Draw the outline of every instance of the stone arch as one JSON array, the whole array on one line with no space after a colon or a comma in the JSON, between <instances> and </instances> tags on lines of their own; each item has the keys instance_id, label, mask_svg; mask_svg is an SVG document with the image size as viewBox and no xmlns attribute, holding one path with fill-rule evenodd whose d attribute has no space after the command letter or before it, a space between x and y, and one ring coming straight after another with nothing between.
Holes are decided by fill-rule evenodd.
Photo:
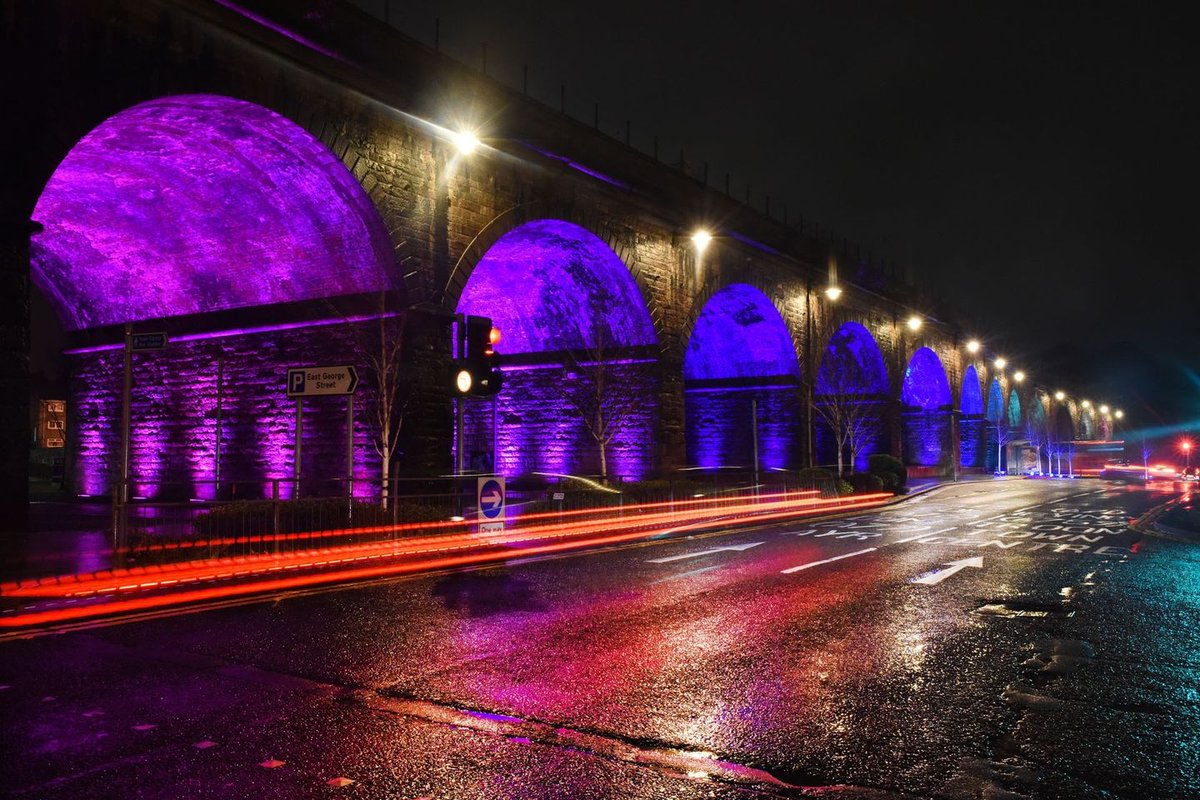
<instances>
[{"instance_id":1,"label":"stone arch","mask_svg":"<svg viewBox=\"0 0 1200 800\"><path fill-rule=\"evenodd\" d=\"M516 226L497 239L472 268L456 300L458 313L490 317L502 333L497 349L503 359L505 384L495 401L468 398L463 446L466 467L512 475L533 471L557 473L598 472L625 479L640 479L653 468L657 386L658 339L650 313L633 275L608 244L584 227L561 219L537 219ZM596 406L615 432L610 440L592 435Z\"/></svg>"},{"instance_id":2,"label":"stone arch","mask_svg":"<svg viewBox=\"0 0 1200 800\"><path fill-rule=\"evenodd\" d=\"M905 458L908 462L920 466L937 466L951 453L948 443L953 404L950 386L944 369L936 353L928 347L921 347L915 351L906 368L901 385L900 397L903 410L902 422Z\"/></svg>"},{"instance_id":3,"label":"stone arch","mask_svg":"<svg viewBox=\"0 0 1200 800\"><path fill-rule=\"evenodd\" d=\"M987 440L988 444L986 463L993 472L1004 472L1006 461L1006 455L1001 445L1001 438L1008 439L1010 429L1005 401L1005 393L999 378L993 378L988 391L986 410L987 430Z\"/></svg>"},{"instance_id":4,"label":"stone arch","mask_svg":"<svg viewBox=\"0 0 1200 800\"><path fill-rule=\"evenodd\" d=\"M735 466L755 467L753 445L757 441L759 466L769 469L798 465L803 421L797 391L801 373L794 342L778 308L762 290L745 283L732 283L710 294L691 325L683 367L685 386L685 433L689 462L706 469Z\"/></svg>"},{"instance_id":5,"label":"stone arch","mask_svg":"<svg viewBox=\"0 0 1200 800\"><path fill-rule=\"evenodd\" d=\"M1014 387L1009 393L1007 408L1007 422L1010 427L1018 431L1022 428L1023 418L1021 401L1017 389Z\"/></svg>"},{"instance_id":6,"label":"stone arch","mask_svg":"<svg viewBox=\"0 0 1200 800\"><path fill-rule=\"evenodd\" d=\"M72 330L124 323L402 288L395 271L389 235L372 203L353 175L321 142L292 121L262 106L221 95L177 95L144 102L113 115L84 136L68 153L49 180L32 214L44 229L31 240L32 277Z\"/></svg>"},{"instance_id":7,"label":"stone arch","mask_svg":"<svg viewBox=\"0 0 1200 800\"><path fill-rule=\"evenodd\" d=\"M290 474L294 407L279 388L279 375L288 364L347 363L354 350L349 322L330 328L331 298L363 299L385 290L402 302L404 290L387 229L356 176L317 138L289 118L255 103L219 94L181 94L144 101L108 116L74 144L48 179L32 213L42 230L31 238L31 275L68 329L87 332L88 341L112 341L121 324L161 320L153 326L171 331L172 347L153 358L138 356L131 465L136 493L159 496L161 489L207 495L217 472L217 432L213 411L218 391L224 399L222 479L257 483ZM73 389L75 486L86 494L106 494L117 467L118 433L110 422L120 414L110 378L120 362L119 345L68 350ZM321 465L344 462L346 432L341 417L319 411L326 405L345 406L345 399L318 398L308 405L314 420L304 426L305 480L336 474ZM356 426L354 471L361 489L369 491L372 455L365 426ZM280 335L279 308L286 309L288 333ZM212 379L219 361L224 367L224 387ZM241 329L249 317L261 324Z\"/></svg>"},{"instance_id":8,"label":"stone arch","mask_svg":"<svg viewBox=\"0 0 1200 800\"><path fill-rule=\"evenodd\" d=\"M960 394L960 411L962 415L959 427L960 462L964 468L983 468L986 464L986 433L985 406L979 376L973 364L969 364L964 371Z\"/></svg>"},{"instance_id":9,"label":"stone arch","mask_svg":"<svg viewBox=\"0 0 1200 800\"><path fill-rule=\"evenodd\" d=\"M457 309L461 304L462 295L481 261L491 253L493 246L514 232L532 223L542 223L552 220L561 224L564 230L584 231L604 244L612 254L625 268L641 296L641 302L649 313L658 342L665 340L662 316L656 296L637 260L634 233L574 204L546 201L530 201L519 203L501 212L487 223L473 238L452 267L442 294L443 305L449 309Z\"/></svg>"},{"instance_id":10,"label":"stone arch","mask_svg":"<svg viewBox=\"0 0 1200 800\"><path fill-rule=\"evenodd\" d=\"M850 321L842 324L830 338L823 352L815 381L814 401L818 454L820 462L827 464L843 463L848 453L840 450L835 427L838 416L858 422L860 445L858 456L851 466L857 469L865 468L867 454L888 451L885 421L890 403L888 374L880 348L871 333L861 323Z\"/></svg>"}]
</instances>

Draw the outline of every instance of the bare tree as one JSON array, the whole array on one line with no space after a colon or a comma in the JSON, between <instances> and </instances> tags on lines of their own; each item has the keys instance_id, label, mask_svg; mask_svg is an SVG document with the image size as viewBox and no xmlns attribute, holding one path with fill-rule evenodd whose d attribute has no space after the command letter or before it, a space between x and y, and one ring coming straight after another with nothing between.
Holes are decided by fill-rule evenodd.
<instances>
[{"instance_id":1,"label":"bare tree","mask_svg":"<svg viewBox=\"0 0 1200 800\"><path fill-rule=\"evenodd\" d=\"M848 362L844 359L838 359L822 375L818 386L811 387L813 400L812 407L831 431L837 445L837 470L839 477L844 471L844 459L848 450L851 469L879 429L879 420L876 411L876 396L862 392L861 377L853 366L856 362Z\"/></svg>"},{"instance_id":2,"label":"bare tree","mask_svg":"<svg viewBox=\"0 0 1200 800\"><path fill-rule=\"evenodd\" d=\"M602 482L608 481L608 448L628 419L640 406L641 398L634 388L623 382L615 369L617 351L610 339L609 330L599 315L594 315L590 336L582 336L583 347L565 352L562 379L554 384L556 392L575 410L598 447Z\"/></svg>"},{"instance_id":3,"label":"bare tree","mask_svg":"<svg viewBox=\"0 0 1200 800\"><path fill-rule=\"evenodd\" d=\"M353 339L356 357L364 367L367 388L368 424L371 430L371 445L380 460L380 495L382 507L386 510L390 504L392 464L398 449L399 439L412 395L411 384L405 380L403 371L404 333L408 309L402 306L397 291L384 288L374 296L370 313L363 315L348 314L342 308L334 308L345 320Z\"/></svg>"},{"instance_id":4,"label":"bare tree","mask_svg":"<svg viewBox=\"0 0 1200 800\"><path fill-rule=\"evenodd\" d=\"M1003 451L1005 447L1013 438L1013 431L1009 424L1006 410L1002 408L997 419L992 421L992 425L996 432L997 454L997 465L996 469L997 473L1002 472L1003 462Z\"/></svg>"},{"instance_id":5,"label":"bare tree","mask_svg":"<svg viewBox=\"0 0 1200 800\"><path fill-rule=\"evenodd\" d=\"M1143 435L1141 443L1141 453L1143 461L1144 475L1145 480L1149 481L1149 476L1148 461L1151 454L1152 456L1152 450L1149 446L1144 436Z\"/></svg>"}]
</instances>

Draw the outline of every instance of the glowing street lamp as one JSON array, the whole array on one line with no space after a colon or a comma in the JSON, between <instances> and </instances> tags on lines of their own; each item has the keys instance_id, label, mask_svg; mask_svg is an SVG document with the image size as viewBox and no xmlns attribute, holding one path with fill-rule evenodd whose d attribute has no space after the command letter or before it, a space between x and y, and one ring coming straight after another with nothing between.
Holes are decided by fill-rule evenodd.
<instances>
[{"instance_id":1,"label":"glowing street lamp","mask_svg":"<svg viewBox=\"0 0 1200 800\"><path fill-rule=\"evenodd\" d=\"M1085 399L1086 400L1082 400L1081 404L1082 408L1086 409L1090 409L1091 405L1090 401Z\"/></svg>"},{"instance_id":2,"label":"glowing street lamp","mask_svg":"<svg viewBox=\"0 0 1200 800\"><path fill-rule=\"evenodd\" d=\"M1054 396L1056 400L1060 402L1064 400L1066 396L1065 392L1061 391L1061 390L1056 392Z\"/></svg>"},{"instance_id":3,"label":"glowing street lamp","mask_svg":"<svg viewBox=\"0 0 1200 800\"><path fill-rule=\"evenodd\" d=\"M914 332L919 330L923 323L922 319L918 316L914 315L907 320L907 327Z\"/></svg>"},{"instance_id":4,"label":"glowing street lamp","mask_svg":"<svg viewBox=\"0 0 1200 800\"><path fill-rule=\"evenodd\" d=\"M1109 412L1109 408L1106 404L1101 404L1098 409L1101 414L1107 415Z\"/></svg>"},{"instance_id":5,"label":"glowing street lamp","mask_svg":"<svg viewBox=\"0 0 1200 800\"><path fill-rule=\"evenodd\" d=\"M1007 362L1004 358L1000 357L995 359L994 363L994 367L998 370L1003 370L1007 366Z\"/></svg>"},{"instance_id":6,"label":"glowing street lamp","mask_svg":"<svg viewBox=\"0 0 1200 800\"><path fill-rule=\"evenodd\" d=\"M980 349L981 345L978 340L972 339L967 342L965 347L966 347L967 352L973 355L977 353Z\"/></svg>"},{"instance_id":7,"label":"glowing street lamp","mask_svg":"<svg viewBox=\"0 0 1200 800\"><path fill-rule=\"evenodd\" d=\"M474 132L469 130L461 130L454 133L452 137L455 144L460 154L464 155L468 155L474 151L481 143Z\"/></svg>"},{"instance_id":8,"label":"glowing street lamp","mask_svg":"<svg viewBox=\"0 0 1200 800\"><path fill-rule=\"evenodd\" d=\"M1021 383L1026 377L1024 372L1018 370L1013 375L1014 382Z\"/></svg>"},{"instance_id":9,"label":"glowing street lamp","mask_svg":"<svg viewBox=\"0 0 1200 800\"><path fill-rule=\"evenodd\" d=\"M829 300L834 301L838 300L842 293L842 289L834 284L825 289L825 294Z\"/></svg>"},{"instance_id":10,"label":"glowing street lamp","mask_svg":"<svg viewBox=\"0 0 1200 800\"><path fill-rule=\"evenodd\" d=\"M1124 418L1124 414L1123 410L1118 409L1114 413L1115 418L1119 420Z\"/></svg>"},{"instance_id":11,"label":"glowing street lamp","mask_svg":"<svg viewBox=\"0 0 1200 800\"><path fill-rule=\"evenodd\" d=\"M697 229L690 238L698 253L703 253L713 238L711 233L705 229Z\"/></svg>"},{"instance_id":12,"label":"glowing street lamp","mask_svg":"<svg viewBox=\"0 0 1200 800\"><path fill-rule=\"evenodd\" d=\"M1185 473L1190 472L1190 452L1192 448L1192 443L1189 439L1184 439L1179 442L1179 447L1185 455Z\"/></svg>"}]
</instances>

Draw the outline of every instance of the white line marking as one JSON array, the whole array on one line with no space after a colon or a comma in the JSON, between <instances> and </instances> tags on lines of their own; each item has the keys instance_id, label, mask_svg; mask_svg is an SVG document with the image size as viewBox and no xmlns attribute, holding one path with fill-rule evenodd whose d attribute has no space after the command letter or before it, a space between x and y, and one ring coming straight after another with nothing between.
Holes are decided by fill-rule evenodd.
<instances>
[{"instance_id":1,"label":"white line marking","mask_svg":"<svg viewBox=\"0 0 1200 800\"><path fill-rule=\"evenodd\" d=\"M947 563L948 569L930 572L920 577L912 579L909 583L929 585L935 585L967 567L978 568L983 568L983 557L975 557Z\"/></svg>"},{"instance_id":2,"label":"white line marking","mask_svg":"<svg viewBox=\"0 0 1200 800\"><path fill-rule=\"evenodd\" d=\"M788 574L804 570L821 565L852 557L875 551L878 549L873 547L834 557L790 568L780 571L784 574Z\"/></svg>"},{"instance_id":3,"label":"white line marking","mask_svg":"<svg viewBox=\"0 0 1200 800\"><path fill-rule=\"evenodd\" d=\"M656 559L647 560L647 563L661 564L681 560L696 558L726 551L743 551L762 544L764 542L756 542L739 545L733 545L709 549L703 551L687 553Z\"/></svg>"},{"instance_id":4,"label":"white line marking","mask_svg":"<svg viewBox=\"0 0 1200 800\"><path fill-rule=\"evenodd\" d=\"M924 532L920 534L902 539L896 540L893 544L905 543L931 536L942 534L956 529L959 526L950 527L930 532Z\"/></svg>"}]
</instances>

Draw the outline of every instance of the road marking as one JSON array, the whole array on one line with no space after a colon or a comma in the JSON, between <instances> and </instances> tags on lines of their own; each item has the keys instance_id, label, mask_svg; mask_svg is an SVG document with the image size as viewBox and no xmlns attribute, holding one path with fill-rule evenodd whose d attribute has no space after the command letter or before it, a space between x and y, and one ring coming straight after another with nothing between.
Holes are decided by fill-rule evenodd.
<instances>
[{"instance_id":1,"label":"road marking","mask_svg":"<svg viewBox=\"0 0 1200 800\"><path fill-rule=\"evenodd\" d=\"M786 569L781 571L784 575L804 570L825 564L852 557L875 551L878 549L873 547L846 554Z\"/></svg>"},{"instance_id":2,"label":"road marking","mask_svg":"<svg viewBox=\"0 0 1200 800\"><path fill-rule=\"evenodd\" d=\"M930 532L926 532L913 536L902 539L896 540L893 544L905 543L931 536L955 530L957 526L952 526L936 531Z\"/></svg>"},{"instance_id":3,"label":"road marking","mask_svg":"<svg viewBox=\"0 0 1200 800\"><path fill-rule=\"evenodd\" d=\"M967 567L978 568L983 568L983 557L975 557L947 563L948 569L934 571L913 579L909 583L928 585L935 585L946 579Z\"/></svg>"},{"instance_id":4,"label":"road marking","mask_svg":"<svg viewBox=\"0 0 1200 800\"><path fill-rule=\"evenodd\" d=\"M662 564L682 560L701 557L725 551L744 551L762 544L764 542L757 542L740 545L733 545L722 547L714 548L698 552L688 553L656 559L647 560L647 563Z\"/></svg>"},{"instance_id":5,"label":"road marking","mask_svg":"<svg viewBox=\"0 0 1200 800\"><path fill-rule=\"evenodd\" d=\"M719 565L712 565L682 573L665 577L652 582L654 584L690 577L718 569L720 568Z\"/></svg>"}]
</instances>

